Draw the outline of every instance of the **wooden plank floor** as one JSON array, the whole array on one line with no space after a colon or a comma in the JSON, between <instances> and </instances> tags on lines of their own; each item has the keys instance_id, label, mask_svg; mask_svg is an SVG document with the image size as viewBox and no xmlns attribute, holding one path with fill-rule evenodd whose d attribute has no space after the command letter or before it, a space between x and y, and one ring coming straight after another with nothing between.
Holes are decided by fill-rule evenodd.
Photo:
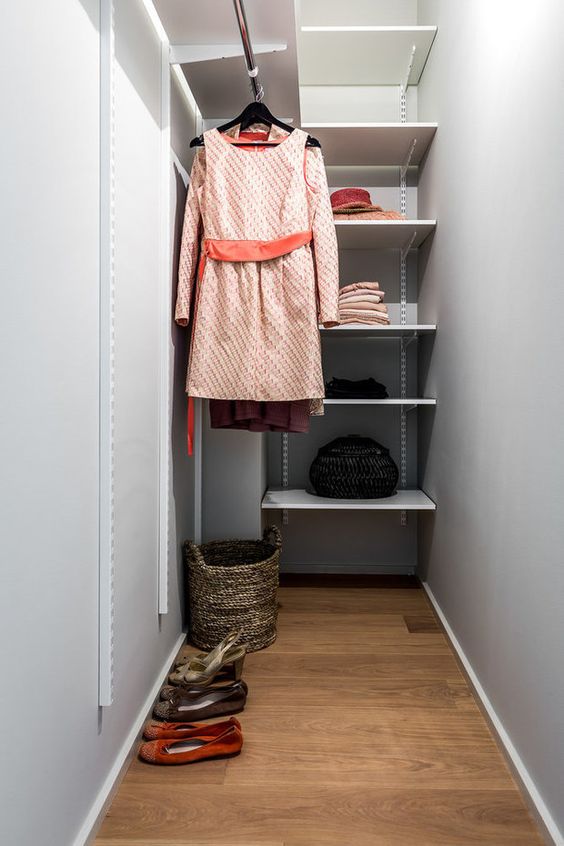
<instances>
[{"instance_id":1,"label":"wooden plank floor","mask_svg":"<svg viewBox=\"0 0 564 846\"><path fill-rule=\"evenodd\" d=\"M350 586L339 581L280 588L279 640L269 649L247 656L244 676L249 684L248 708L240 715L246 743L239 758L182 767L163 768L133 762L96 840L97 846L355 846L464 846L471 844L498 846L538 846L543 843L423 593L413 582L379 580Z\"/></svg>"}]
</instances>

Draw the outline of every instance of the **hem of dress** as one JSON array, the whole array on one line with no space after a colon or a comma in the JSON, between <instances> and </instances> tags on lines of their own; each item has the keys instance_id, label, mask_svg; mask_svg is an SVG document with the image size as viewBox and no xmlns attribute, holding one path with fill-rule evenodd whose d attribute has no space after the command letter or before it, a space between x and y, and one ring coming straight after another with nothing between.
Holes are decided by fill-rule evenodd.
<instances>
[{"instance_id":1,"label":"hem of dress","mask_svg":"<svg viewBox=\"0 0 564 846\"><path fill-rule=\"evenodd\" d=\"M188 385L185 392L188 396L201 399L253 401L260 402L284 402L304 400L321 400L325 399L325 391L313 391L290 396L286 394L277 397L251 396L237 396L235 397L231 394L222 394L206 392Z\"/></svg>"}]
</instances>

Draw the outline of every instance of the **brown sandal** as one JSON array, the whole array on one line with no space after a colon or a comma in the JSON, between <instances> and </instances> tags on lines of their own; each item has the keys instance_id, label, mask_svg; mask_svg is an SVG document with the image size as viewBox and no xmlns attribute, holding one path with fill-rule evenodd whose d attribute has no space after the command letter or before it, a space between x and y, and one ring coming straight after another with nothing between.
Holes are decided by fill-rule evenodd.
<instances>
[{"instance_id":1,"label":"brown sandal","mask_svg":"<svg viewBox=\"0 0 564 846\"><path fill-rule=\"evenodd\" d=\"M161 689L160 696L160 700L170 700L172 696L176 694L180 691L190 692L203 692L203 690L210 690L223 689L233 684L233 679L220 679L216 678L211 684L204 687L195 685L191 687L171 685L166 685ZM247 696L248 694L248 684L242 679L237 682L241 685Z\"/></svg>"},{"instance_id":2,"label":"brown sandal","mask_svg":"<svg viewBox=\"0 0 564 846\"><path fill-rule=\"evenodd\" d=\"M158 703L155 707L153 713L156 719L169 722L199 721L241 712L245 708L246 696L245 690L239 681L221 688L197 690L185 689L180 689L173 694L169 700Z\"/></svg>"}]
</instances>

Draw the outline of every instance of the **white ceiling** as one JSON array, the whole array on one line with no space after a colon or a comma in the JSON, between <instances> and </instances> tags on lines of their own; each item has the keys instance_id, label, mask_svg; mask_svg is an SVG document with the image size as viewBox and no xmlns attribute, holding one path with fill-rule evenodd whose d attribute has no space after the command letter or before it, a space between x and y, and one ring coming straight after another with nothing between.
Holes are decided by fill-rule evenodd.
<instances>
[{"instance_id":1,"label":"white ceiling","mask_svg":"<svg viewBox=\"0 0 564 846\"><path fill-rule=\"evenodd\" d=\"M287 49L283 52L256 55L255 59L259 69L259 77L265 92L264 100L273 113L282 118L292 118L297 126L300 122L294 0L278 0L272 3L261 0L245 0L246 16L252 43L287 43ZM232 0L154 0L155 6L172 45L214 45L241 43ZM244 58L232 58L181 65L204 119L217 119L233 117L252 99Z\"/></svg>"}]
</instances>

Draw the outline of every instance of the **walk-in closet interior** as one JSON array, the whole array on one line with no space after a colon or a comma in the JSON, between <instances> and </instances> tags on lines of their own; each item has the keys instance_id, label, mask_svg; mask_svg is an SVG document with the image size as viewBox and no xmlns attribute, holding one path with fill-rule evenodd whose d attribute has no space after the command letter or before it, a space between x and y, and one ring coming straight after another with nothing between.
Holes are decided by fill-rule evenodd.
<instances>
[{"instance_id":1,"label":"walk-in closet interior","mask_svg":"<svg viewBox=\"0 0 564 846\"><path fill-rule=\"evenodd\" d=\"M8 733L0 773L0 842L9 846L519 846L564 846L564 562L563 339L556 317L563 311L564 61L560 44L564 9L556 0L346 0L32 0L3 8L2 375L2 717Z\"/></svg>"}]
</instances>

